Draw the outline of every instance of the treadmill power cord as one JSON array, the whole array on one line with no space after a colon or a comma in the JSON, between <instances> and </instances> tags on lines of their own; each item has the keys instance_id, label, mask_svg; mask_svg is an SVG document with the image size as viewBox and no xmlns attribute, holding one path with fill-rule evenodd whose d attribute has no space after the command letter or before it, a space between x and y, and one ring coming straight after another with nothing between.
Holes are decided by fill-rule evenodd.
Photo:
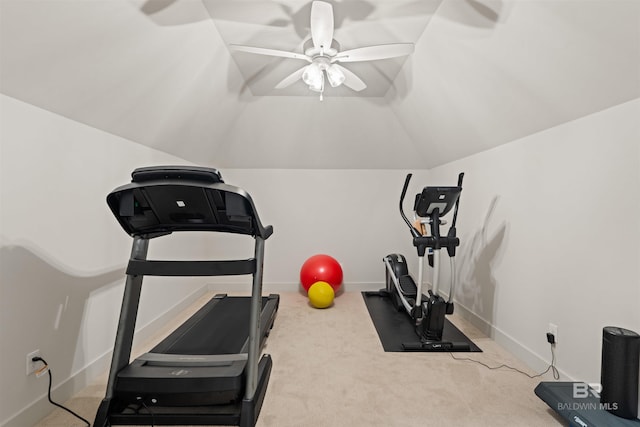
<instances>
[{"instance_id":1,"label":"treadmill power cord","mask_svg":"<svg viewBox=\"0 0 640 427\"><path fill-rule=\"evenodd\" d=\"M49 402L53 405L66 411L77 418L83 421L89 427L91 427L91 423L70 409L64 406L53 401L51 397L52 379L51 369L50 369L48 364L43 358L39 357L33 357L32 360L34 362L41 362L45 365L36 372L36 376L46 370L48 374L49 378L48 389L47 397Z\"/></svg>"},{"instance_id":2,"label":"treadmill power cord","mask_svg":"<svg viewBox=\"0 0 640 427\"><path fill-rule=\"evenodd\" d=\"M141 404L142 405L150 416L151 418L151 426L149 427L154 427L155 423L154 419L154 415L152 411L150 409L144 402L141 397L138 397L138 401L139 399Z\"/></svg>"},{"instance_id":3,"label":"treadmill power cord","mask_svg":"<svg viewBox=\"0 0 640 427\"><path fill-rule=\"evenodd\" d=\"M461 358L454 356L454 354L450 352L449 353L453 359L461 361L469 361L474 362L483 366L491 370L496 370L502 368L507 368L522 374L532 379L535 378L540 377L544 375L551 370L553 374L553 378L556 380L560 380L560 376L559 372L555 366L555 343L550 342L550 346L552 357L551 363L546 370L540 373L535 375L531 375L523 371L508 365L504 364L494 367L492 367L480 361L469 358Z\"/></svg>"}]
</instances>

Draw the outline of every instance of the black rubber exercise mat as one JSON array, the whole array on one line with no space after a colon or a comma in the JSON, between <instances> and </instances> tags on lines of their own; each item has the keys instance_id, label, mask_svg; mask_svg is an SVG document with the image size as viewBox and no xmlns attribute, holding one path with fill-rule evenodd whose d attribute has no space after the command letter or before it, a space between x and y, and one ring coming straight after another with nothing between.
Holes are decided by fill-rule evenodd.
<instances>
[{"instance_id":1,"label":"black rubber exercise mat","mask_svg":"<svg viewBox=\"0 0 640 427\"><path fill-rule=\"evenodd\" d=\"M402 343L419 343L419 339L414 330L414 327L407 313L403 311L397 311L393 306L389 298L378 292L366 292L362 292L364 300L385 352L422 351L418 349L405 350ZM469 349L452 349L445 351L460 352L481 352L482 350L476 345L463 333L446 318L443 333L443 341L458 343L468 343Z\"/></svg>"}]
</instances>

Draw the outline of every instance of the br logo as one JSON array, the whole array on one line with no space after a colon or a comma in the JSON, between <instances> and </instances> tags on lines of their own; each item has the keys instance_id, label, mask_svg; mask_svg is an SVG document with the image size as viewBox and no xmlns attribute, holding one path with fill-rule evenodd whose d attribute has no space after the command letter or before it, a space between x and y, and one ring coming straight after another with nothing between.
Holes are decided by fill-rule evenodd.
<instances>
[{"instance_id":1,"label":"br logo","mask_svg":"<svg viewBox=\"0 0 640 427\"><path fill-rule=\"evenodd\" d=\"M600 394L602 390L602 387L600 383L573 383L573 398L579 399L580 398L587 398L591 396L596 398L600 398Z\"/></svg>"}]
</instances>

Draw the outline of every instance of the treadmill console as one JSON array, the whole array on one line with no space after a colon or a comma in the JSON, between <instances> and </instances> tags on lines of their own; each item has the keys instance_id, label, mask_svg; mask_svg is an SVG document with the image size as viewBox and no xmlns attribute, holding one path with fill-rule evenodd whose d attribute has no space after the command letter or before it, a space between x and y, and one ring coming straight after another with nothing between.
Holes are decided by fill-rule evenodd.
<instances>
[{"instance_id":1,"label":"treadmill console","mask_svg":"<svg viewBox=\"0 0 640 427\"><path fill-rule=\"evenodd\" d=\"M119 222L128 234L135 236L153 237L171 233L175 231L212 231L245 234L267 238L271 233L271 227L263 227L257 213L250 195L240 188L225 184L220 174L216 169L200 167L159 166L136 169L132 174L132 182L113 191L107 197L107 202Z\"/></svg>"}]
</instances>

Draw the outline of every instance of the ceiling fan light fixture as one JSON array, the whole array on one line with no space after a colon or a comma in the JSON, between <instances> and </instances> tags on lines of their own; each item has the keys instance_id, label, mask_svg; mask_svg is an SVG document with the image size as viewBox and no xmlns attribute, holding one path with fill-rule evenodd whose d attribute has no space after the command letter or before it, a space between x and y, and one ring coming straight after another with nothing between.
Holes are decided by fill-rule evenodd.
<instances>
[{"instance_id":1,"label":"ceiling fan light fixture","mask_svg":"<svg viewBox=\"0 0 640 427\"><path fill-rule=\"evenodd\" d=\"M322 84L323 78L323 74L317 64L313 63L306 67L302 75L302 81L310 87L320 88Z\"/></svg>"},{"instance_id":2,"label":"ceiling fan light fixture","mask_svg":"<svg viewBox=\"0 0 640 427\"><path fill-rule=\"evenodd\" d=\"M346 77L342 71L334 63L326 69L327 77L331 86L333 87L337 87L344 83Z\"/></svg>"},{"instance_id":3,"label":"ceiling fan light fixture","mask_svg":"<svg viewBox=\"0 0 640 427\"><path fill-rule=\"evenodd\" d=\"M309 89L315 92L320 92L321 94L324 90L324 76L321 72L320 76L320 80L316 82L314 80L313 84L309 84Z\"/></svg>"}]
</instances>

